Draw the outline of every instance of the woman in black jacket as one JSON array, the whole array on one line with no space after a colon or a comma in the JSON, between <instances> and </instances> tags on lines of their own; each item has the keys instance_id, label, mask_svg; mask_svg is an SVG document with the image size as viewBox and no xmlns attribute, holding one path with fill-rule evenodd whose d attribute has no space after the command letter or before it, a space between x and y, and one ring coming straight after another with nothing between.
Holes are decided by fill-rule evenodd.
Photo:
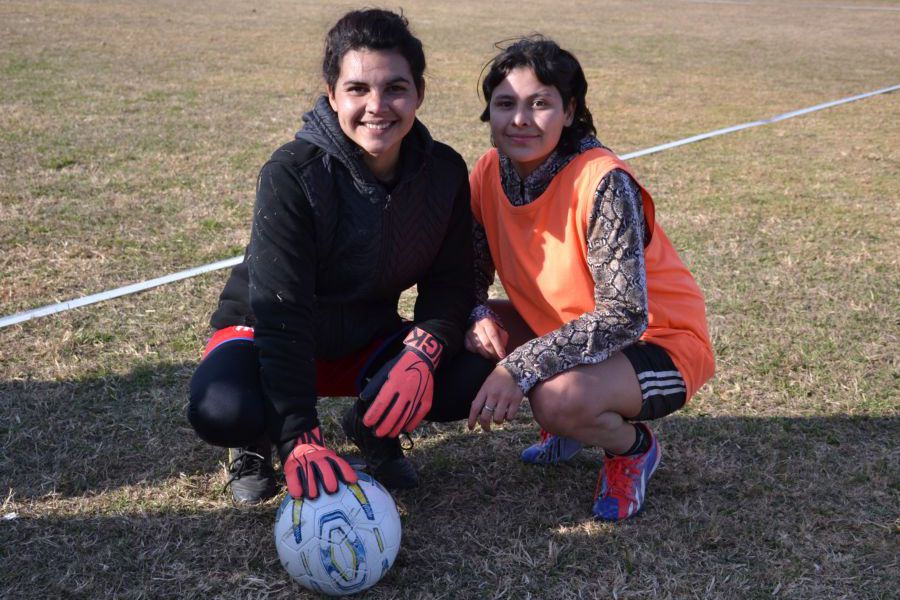
<instances>
[{"instance_id":1,"label":"woman in black jacket","mask_svg":"<svg viewBox=\"0 0 900 600\"><path fill-rule=\"evenodd\" d=\"M212 444L230 447L231 492L239 502L258 502L276 494L270 446L278 447L289 493L295 497L317 498L320 485L328 494L357 479L354 470L327 446L319 428L316 406L318 396L360 396L341 421L345 433L359 446L373 475L390 488L415 487L418 475L401 451L398 434L412 431L423 418L442 421L464 418L480 383L493 367L489 361L459 351L470 310L474 304L468 180L465 162L452 148L433 140L415 115L423 100L425 59L420 41L410 33L405 17L384 10L366 10L347 13L327 34L323 70L327 92L305 116L296 138L276 151L259 173L251 236L243 263L234 268L210 322L215 331L192 379L188 418L200 437ZM404 322L396 311L401 292L417 285L413 322Z\"/></svg>"}]
</instances>

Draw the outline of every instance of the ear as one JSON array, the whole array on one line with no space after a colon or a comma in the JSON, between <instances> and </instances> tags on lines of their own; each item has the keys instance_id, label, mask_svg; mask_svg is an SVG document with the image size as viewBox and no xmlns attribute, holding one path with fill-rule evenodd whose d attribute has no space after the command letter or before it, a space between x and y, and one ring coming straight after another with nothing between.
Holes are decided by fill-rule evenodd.
<instances>
[{"instance_id":1,"label":"ear","mask_svg":"<svg viewBox=\"0 0 900 600\"><path fill-rule=\"evenodd\" d=\"M335 96L333 87L330 85L326 85L327 94L330 106L337 113L337 104Z\"/></svg>"},{"instance_id":2,"label":"ear","mask_svg":"<svg viewBox=\"0 0 900 600\"><path fill-rule=\"evenodd\" d=\"M574 116L576 103L574 98L571 98L565 112L565 126L567 127L571 126L574 121Z\"/></svg>"},{"instance_id":3,"label":"ear","mask_svg":"<svg viewBox=\"0 0 900 600\"><path fill-rule=\"evenodd\" d=\"M421 106L424 100L425 94L425 82L423 78L421 90L417 90L418 92L418 98L416 107L417 111Z\"/></svg>"}]
</instances>

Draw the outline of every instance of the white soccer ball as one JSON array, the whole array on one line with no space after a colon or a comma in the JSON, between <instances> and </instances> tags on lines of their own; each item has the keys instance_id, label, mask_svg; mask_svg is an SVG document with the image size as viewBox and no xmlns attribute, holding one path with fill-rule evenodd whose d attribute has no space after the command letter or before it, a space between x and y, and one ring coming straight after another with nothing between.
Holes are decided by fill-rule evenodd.
<instances>
[{"instance_id":1,"label":"white soccer ball","mask_svg":"<svg viewBox=\"0 0 900 600\"><path fill-rule=\"evenodd\" d=\"M391 495L368 474L358 472L358 483L348 486L342 483L337 493L330 495L322 494L314 500L303 499L295 500L288 493L278 509L274 530L275 544L280 561L290 576L307 589L332 596L350 595L368 589L380 580L391 567L399 550L401 539L401 523L397 508Z\"/></svg>"}]
</instances>

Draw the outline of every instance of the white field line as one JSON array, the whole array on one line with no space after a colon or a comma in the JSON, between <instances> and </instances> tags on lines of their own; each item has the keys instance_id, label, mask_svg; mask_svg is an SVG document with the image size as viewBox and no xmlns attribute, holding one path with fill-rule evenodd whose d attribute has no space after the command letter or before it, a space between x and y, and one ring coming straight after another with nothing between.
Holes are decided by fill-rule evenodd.
<instances>
[{"instance_id":1,"label":"white field line","mask_svg":"<svg viewBox=\"0 0 900 600\"><path fill-rule=\"evenodd\" d=\"M219 261L202 266L177 272L169 275L75 299L14 314L0 318L0 329L9 326L36 318L47 316L145 290L212 271L234 266L242 261L242 255ZM660 152L673 148L746 129L774 123L802 115L878 95L896 91L900 88L899 84L893 86L785 113L761 120L750 122L716 130L622 155L626 160Z\"/></svg>"},{"instance_id":2,"label":"white field line","mask_svg":"<svg viewBox=\"0 0 900 600\"><path fill-rule=\"evenodd\" d=\"M659 152L680 146L751 128L774 123L795 117L878 95L899 90L900 85L895 85L890 87L813 106L788 112L765 119L754 121L716 130L660 145L630 153L621 156L625 159L631 159Z\"/></svg>"},{"instance_id":3,"label":"white field line","mask_svg":"<svg viewBox=\"0 0 900 600\"><path fill-rule=\"evenodd\" d=\"M76 299L46 306L36 309L18 313L0 319L0 328L8 326L35 318L42 317L134 293L195 276L203 273L233 266L242 262L244 256L238 256L233 258L219 261L209 264L138 283L125 286Z\"/></svg>"}]
</instances>

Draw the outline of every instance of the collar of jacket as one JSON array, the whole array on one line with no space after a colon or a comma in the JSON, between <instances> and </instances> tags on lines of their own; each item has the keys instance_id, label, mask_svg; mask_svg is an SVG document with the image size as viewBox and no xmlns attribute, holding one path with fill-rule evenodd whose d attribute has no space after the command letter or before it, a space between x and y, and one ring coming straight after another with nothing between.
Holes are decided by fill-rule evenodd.
<instances>
[{"instance_id":1,"label":"collar of jacket","mask_svg":"<svg viewBox=\"0 0 900 600\"><path fill-rule=\"evenodd\" d=\"M362 149L346 136L341 129L336 113L330 106L327 96L321 95L317 101L313 109L302 116L303 128L295 134L295 139L307 141L321 148L345 166L353 178L355 186L373 202L382 201L386 195L385 189L362 160ZM403 171L397 181L396 188L419 175L430 162L434 141L427 129L417 118L411 130L402 141L400 165Z\"/></svg>"}]
</instances>

